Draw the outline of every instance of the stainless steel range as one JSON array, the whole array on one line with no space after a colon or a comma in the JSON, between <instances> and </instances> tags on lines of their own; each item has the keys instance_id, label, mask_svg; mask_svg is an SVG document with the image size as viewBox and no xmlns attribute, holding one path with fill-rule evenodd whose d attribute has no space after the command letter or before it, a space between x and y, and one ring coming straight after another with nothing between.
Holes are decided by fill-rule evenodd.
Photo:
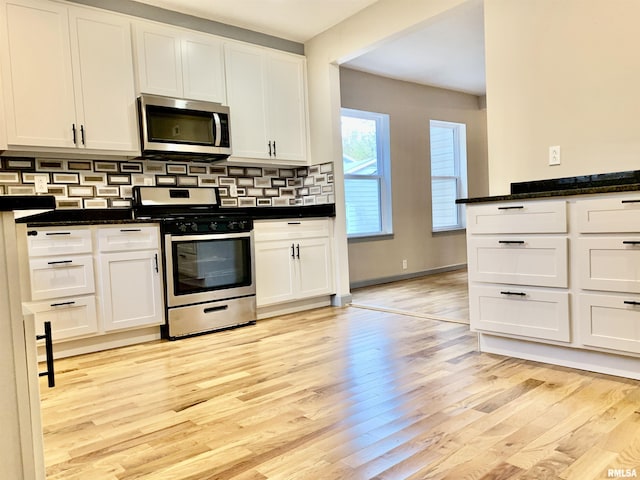
<instances>
[{"instance_id":1,"label":"stainless steel range","mask_svg":"<svg viewBox=\"0 0 640 480\"><path fill-rule=\"evenodd\" d=\"M163 238L163 260L167 313L163 334L164 338L174 339L254 323L256 318L255 281L253 250L253 220L240 215L222 215L219 211L219 196L216 188L134 187L134 215L136 219L160 221Z\"/></svg>"}]
</instances>

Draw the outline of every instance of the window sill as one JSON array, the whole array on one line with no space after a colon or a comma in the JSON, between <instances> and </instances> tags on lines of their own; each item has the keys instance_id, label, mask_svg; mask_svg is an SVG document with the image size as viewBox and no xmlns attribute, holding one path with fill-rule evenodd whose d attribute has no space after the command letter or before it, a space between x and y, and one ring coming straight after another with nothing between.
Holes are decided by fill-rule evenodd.
<instances>
[{"instance_id":1,"label":"window sill","mask_svg":"<svg viewBox=\"0 0 640 480\"><path fill-rule=\"evenodd\" d=\"M437 230L432 230L432 234L437 236L438 235L457 233L462 233L466 232L466 227L452 227L452 228Z\"/></svg>"},{"instance_id":2,"label":"window sill","mask_svg":"<svg viewBox=\"0 0 640 480\"><path fill-rule=\"evenodd\" d=\"M369 241L373 241L386 240L393 239L394 237L393 233L377 233L373 234L354 236L347 236L348 243L357 243Z\"/></svg>"}]
</instances>

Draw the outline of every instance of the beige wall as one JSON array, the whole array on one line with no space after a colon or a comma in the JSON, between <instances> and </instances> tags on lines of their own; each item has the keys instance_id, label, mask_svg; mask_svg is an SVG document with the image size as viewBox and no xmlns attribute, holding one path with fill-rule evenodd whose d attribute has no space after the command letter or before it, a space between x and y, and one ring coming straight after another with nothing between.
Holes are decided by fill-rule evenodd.
<instances>
[{"instance_id":1,"label":"beige wall","mask_svg":"<svg viewBox=\"0 0 640 480\"><path fill-rule=\"evenodd\" d=\"M350 59L387 40L393 38L401 32L425 23L453 8L464 8L469 0L431 0L427 1L403 0L379 0L369 7L350 18L315 37L305 44L305 53L307 60L311 152L314 164L333 160L336 186L336 215L334 248L336 271L336 305L342 305L350 300L348 247L346 237L344 202L344 192L339 186L343 180L341 156L339 64Z\"/></svg>"},{"instance_id":2,"label":"beige wall","mask_svg":"<svg viewBox=\"0 0 640 480\"><path fill-rule=\"evenodd\" d=\"M431 228L429 137L429 120L441 120L467 124L467 144L469 196L487 195L486 111L479 109L476 96L389 79L348 69L340 68L340 87L343 107L385 113L390 116L390 135L393 223L394 238L349 242L349 271L352 284L436 269L466 263L465 231L433 234ZM408 259L408 270L402 270L402 259Z\"/></svg>"},{"instance_id":3,"label":"beige wall","mask_svg":"<svg viewBox=\"0 0 640 480\"><path fill-rule=\"evenodd\" d=\"M639 169L640 165L640 56L636 51L640 42L640 0L485 0L485 29L490 189L492 194L508 193L510 182ZM553 145L561 145L561 166L548 166L548 148Z\"/></svg>"}]
</instances>

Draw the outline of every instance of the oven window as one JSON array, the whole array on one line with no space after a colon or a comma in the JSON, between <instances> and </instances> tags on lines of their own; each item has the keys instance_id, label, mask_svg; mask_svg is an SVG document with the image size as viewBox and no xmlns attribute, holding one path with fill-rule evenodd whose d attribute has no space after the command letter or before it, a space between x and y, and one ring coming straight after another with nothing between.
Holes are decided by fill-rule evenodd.
<instances>
[{"instance_id":1,"label":"oven window","mask_svg":"<svg viewBox=\"0 0 640 480\"><path fill-rule=\"evenodd\" d=\"M174 262L173 267L174 289L174 295L184 295L194 293L235 287L248 286L252 283L250 238L233 238L231 239L216 239L181 241L173 241L172 245Z\"/></svg>"}]
</instances>

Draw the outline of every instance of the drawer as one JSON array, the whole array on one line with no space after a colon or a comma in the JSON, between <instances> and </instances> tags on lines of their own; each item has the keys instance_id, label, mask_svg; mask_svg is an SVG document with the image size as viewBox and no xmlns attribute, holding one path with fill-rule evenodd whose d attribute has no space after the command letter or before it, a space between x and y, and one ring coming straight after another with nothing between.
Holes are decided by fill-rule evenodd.
<instances>
[{"instance_id":1,"label":"drawer","mask_svg":"<svg viewBox=\"0 0 640 480\"><path fill-rule=\"evenodd\" d=\"M588 295L584 294L579 296L579 305L580 317L579 334L581 343L585 345L605 348L634 353L640 353L640 296Z\"/></svg>"},{"instance_id":2,"label":"drawer","mask_svg":"<svg viewBox=\"0 0 640 480\"><path fill-rule=\"evenodd\" d=\"M551 201L545 202L525 201L517 203L494 203L478 205L467 205L467 231L472 234L486 234L509 233L517 234L526 233L567 233L567 207L565 201Z\"/></svg>"},{"instance_id":3,"label":"drawer","mask_svg":"<svg viewBox=\"0 0 640 480\"><path fill-rule=\"evenodd\" d=\"M580 200L576 202L576 211L578 231L582 233L631 233L636 232L640 233L640 193L632 197L628 196L623 198L613 199L585 200Z\"/></svg>"},{"instance_id":4,"label":"drawer","mask_svg":"<svg viewBox=\"0 0 640 480\"><path fill-rule=\"evenodd\" d=\"M328 219L292 219L288 220L268 221L256 221L254 225L255 242L263 241L297 239L317 237L326 237L330 236L330 228Z\"/></svg>"},{"instance_id":5,"label":"drawer","mask_svg":"<svg viewBox=\"0 0 640 480\"><path fill-rule=\"evenodd\" d=\"M630 237L616 237L582 238L578 239L578 253L580 273L580 287L584 289L640 293L640 236Z\"/></svg>"},{"instance_id":6,"label":"drawer","mask_svg":"<svg viewBox=\"0 0 640 480\"><path fill-rule=\"evenodd\" d=\"M38 302L29 302L24 307L34 315L36 332L44 332L44 321L50 321L52 328L52 337L54 341L94 334L98 332L98 327L96 311L96 300L94 295L79 297L71 297L56 301Z\"/></svg>"},{"instance_id":7,"label":"drawer","mask_svg":"<svg viewBox=\"0 0 640 480\"><path fill-rule=\"evenodd\" d=\"M554 291L516 286L475 285L471 284L469 294L471 326L472 330L526 337L537 339L570 342L569 293L565 291Z\"/></svg>"},{"instance_id":8,"label":"drawer","mask_svg":"<svg viewBox=\"0 0 640 480\"><path fill-rule=\"evenodd\" d=\"M107 227L99 228L97 234L98 248L100 252L157 249L159 248L159 228L154 225L148 225L144 226L136 225L129 226Z\"/></svg>"},{"instance_id":9,"label":"drawer","mask_svg":"<svg viewBox=\"0 0 640 480\"><path fill-rule=\"evenodd\" d=\"M78 295L91 294L95 292L94 278L93 259L91 255L74 255L69 257L36 258L30 259L31 300L39 300Z\"/></svg>"},{"instance_id":10,"label":"drawer","mask_svg":"<svg viewBox=\"0 0 640 480\"><path fill-rule=\"evenodd\" d=\"M42 229L27 229L28 253L30 257L90 253L92 252L91 230L87 228L71 228L62 229L54 229L50 228Z\"/></svg>"},{"instance_id":11,"label":"drawer","mask_svg":"<svg viewBox=\"0 0 640 480\"><path fill-rule=\"evenodd\" d=\"M535 237L503 236L499 237L471 236L468 242L468 261L469 277L471 281L566 288L568 284L568 240L564 237Z\"/></svg>"}]
</instances>

